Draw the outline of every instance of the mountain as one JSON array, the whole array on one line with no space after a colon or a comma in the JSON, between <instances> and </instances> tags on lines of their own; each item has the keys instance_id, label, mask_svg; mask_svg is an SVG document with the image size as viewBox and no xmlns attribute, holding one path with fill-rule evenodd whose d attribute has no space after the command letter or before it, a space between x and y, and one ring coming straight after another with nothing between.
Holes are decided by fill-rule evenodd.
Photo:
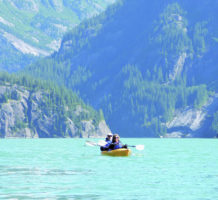
<instances>
[{"instance_id":1,"label":"mountain","mask_svg":"<svg viewBox=\"0 0 218 200\"><path fill-rule=\"evenodd\" d=\"M120 0L98 16L85 21L64 36L59 50L49 57L41 60L25 69L28 74L55 81L79 92L82 98L97 109L102 108L106 119L113 131L118 132L123 136L130 137L157 137L161 136L192 137L213 137L218 130L215 125L218 108L216 101L216 94L218 89L217 78L217 65L218 33L216 29L217 25L217 13L218 3L212 0L193 2L186 0L167 0L163 1L153 0L144 1ZM181 120L182 116L186 116L185 122Z\"/></svg>"},{"instance_id":2,"label":"mountain","mask_svg":"<svg viewBox=\"0 0 218 200\"><path fill-rule=\"evenodd\" d=\"M0 137L6 138L19 137L31 138L74 137L104 137L110 130L104 121L104 117L102 111L97 112L92 108L84 103L77 95L63 87L61 88L45 81L35 80L25 76L20 76L10 75L6 73L0 73Z\"/></svg>"},{"instance_id":3,"label":"mountain","mask_svg":"<svg viewBox=\"0 0 218 200\"><path fill-rule=\"evenodd\" d=\"M9 71L15 71L35 61L38 56L46 56L59 48L61 40L65 32L71 29L80 23L82 20L98 14L103 11L104 11L107 6L116 0L58 0L0 0L0 43L1 47L0 56L0 68Z\"/></svg>"}]
</instances>

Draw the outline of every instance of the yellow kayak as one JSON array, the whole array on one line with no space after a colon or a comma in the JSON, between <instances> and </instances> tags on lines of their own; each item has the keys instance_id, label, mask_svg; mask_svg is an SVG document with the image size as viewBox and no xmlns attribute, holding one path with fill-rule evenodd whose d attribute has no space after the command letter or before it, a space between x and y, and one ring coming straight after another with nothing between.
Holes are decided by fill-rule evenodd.
<instances>
[{"instance_id":1,"label":"yellow kayak","mask_svg":"<svg viewBox=\"0 0 218 200\"><path fill-rule=\"evenodd\" d=\"M107 156L130 156L131 154L131 150L129 149L123 148L118 149L109 151L102 151L101 154Z\"/></svg>"}]
</instances>

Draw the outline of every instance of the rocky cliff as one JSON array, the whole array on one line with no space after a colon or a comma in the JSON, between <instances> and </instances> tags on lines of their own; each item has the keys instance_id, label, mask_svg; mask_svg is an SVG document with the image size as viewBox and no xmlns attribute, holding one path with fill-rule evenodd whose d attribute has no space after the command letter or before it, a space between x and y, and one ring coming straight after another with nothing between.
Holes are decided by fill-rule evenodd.
<instances>
[{"instance_id":1,"label":"rocky cliff","mask_svg":"<svg viewBox=\"0 0 218 200\"><path fill-rule=\"evenodd\" d=\"M216 133L212 131L211 130L211 126L213 118L214 110L218 110L218 94L216 94L211 97L210 97L208 101L205 105L200 108L187 107L187 108L175 111L173 119L167 123L166 124L166 125L168 132L165 136L166 137L175 137L179 138L184 137L215 137Z\"/></svg>"},{"instance_id":2,"label":"rocky cliff","mask_svg":"<svg viewBox=\"0 0 218 200\"><path fill-rule=\"evenodd\" d=\"M46 97L49 93L45 90L31 91L26 88L22 86L6 84L7 85L0 85L0 137L5 138L37 138L60 137L104 137L110 130L103 119L98 122L95 122L96 119L82 119L80 114L87 114L88 110L85 109L83 105L78 104L72 112L75 115L71 117L67 116L61 120L59 120L59 124L57 124L57 118L60 117L58 113L50 108L45 106L46 102ZM69 107L65 106L61 108L64 112L68 112ZM60 129L57 127L63 127Z\"/></svg>"}]
</instances>

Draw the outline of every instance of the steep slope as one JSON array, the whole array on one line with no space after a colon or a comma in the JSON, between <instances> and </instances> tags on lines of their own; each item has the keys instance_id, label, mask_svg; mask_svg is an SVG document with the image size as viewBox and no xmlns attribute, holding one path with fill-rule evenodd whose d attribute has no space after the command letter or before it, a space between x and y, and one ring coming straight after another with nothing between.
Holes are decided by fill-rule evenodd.
<instances>
[{"instance_id":1,"label":"steep slope","mask_svg":"<svg viewBox=\"0 0 218 200\"><path fill-rule=\"evenodd\" d=\"M218 7L217 3L211 0L206 2L201 0L196 3L185 0L181 1L168 0L164 1L153 0L147 1L141 0L135 1L123 0L108 9L99 16L86 21L65 35L62 41L60 49L49 58L40 61L28 68L26 72L48 79L56 81L78 91L84 99L96 108L102 108L108 122L114 131L118 131L123 136L139 137L164 135L169 131L173 131L173 127L167 125L175 118L177 113L186 109L195 110L200 110L207 105L210 95L211 99L216 91L216 65L218 64L216 55L217 43L216 19L217 15L216 11ZM207 136L199 129L197 135L194 130L189 129L181 136ZM207 124L210 137L215 134L210 128L212 122L211 118ZM180 126L177 131L187 130L185 126ZM203 123L204 117L199 123ZM216 111L215 107L212 113Z\"/></svg>"},{"instance_id":2,"label":"steep slope","mask_svg":"<svg viewBox=\"0 0 218 200\"><path fill-rule=\"evenodd\" d=\"M44 81L34 80L24 76L12 76L2 72L0 75L0 137L26 137L31 138L66 137L103 137L110 131L105 122L102 112L98 112L86 105L72 92L63 88L57 87Z\"/></svg>"},{"instance_id":3,"label":"steep slope","mask_svg":"<svg viewBox=\"0 0 218 200\"><path fill-rule=\"evenodd\" d=\"M95 0L91 1L87 0L24 0L2 0L0 3L0 44L2 49L0 52L0 69L4 69L10 71L14 71L24 66L28 63L30 63L36 59L35 57L48 55L59 48L61 40L65 32L71 29L80 23L84 19L88 18L101 12L110 4L116 0Z\"/></svg>"}]
</instances>

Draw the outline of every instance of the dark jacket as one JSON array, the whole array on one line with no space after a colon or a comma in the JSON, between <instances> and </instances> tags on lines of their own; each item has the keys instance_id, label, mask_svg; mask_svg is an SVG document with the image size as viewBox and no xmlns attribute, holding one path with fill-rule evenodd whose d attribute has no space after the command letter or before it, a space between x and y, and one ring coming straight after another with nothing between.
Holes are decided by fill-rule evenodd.
<instances>
[{"instance_id":1,"label":"dark jacket","mask_svg":"<svg viewBox=\"0 0 218 200\"><path fill-rule=\"evenodd\" d=\"M108 143L104 146L101 146L100 149L102 151L108 151L108 148L112 141L110 139L106 138L105 141Z\"/></svg>"},{"instance_id":2,"label":"dark jacket","mask_svg":"<svg viewBox=\"0 0 218 200\"><path fill-rule=\"evenodd\" d=\"M112 141L108 138L106 138L105 140L106 142L110 142Z\"/></svg>"},{"instance_id":3,"label":"dark jacket","mask_svg":"<svg viewBox=\"0 0 218 200\"><path fill-rule=\"evenodd\" d=\"M108 148L109 150L113 150L123 148L127 148L127 145L123 145L120 140L118 143L111 143Z\"/></svg>"}]
</instances>

